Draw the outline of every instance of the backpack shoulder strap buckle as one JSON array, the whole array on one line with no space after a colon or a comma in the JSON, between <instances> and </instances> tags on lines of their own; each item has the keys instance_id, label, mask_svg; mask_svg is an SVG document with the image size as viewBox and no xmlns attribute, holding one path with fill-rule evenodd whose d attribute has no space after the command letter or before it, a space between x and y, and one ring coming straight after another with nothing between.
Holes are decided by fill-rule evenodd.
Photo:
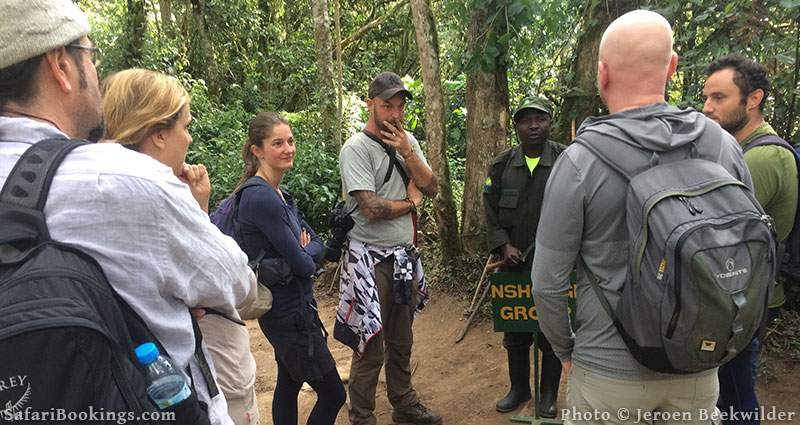
<instances>
[{"instance_id":1,"label":"backpack shoulder strap buckle","mask_svg":"<svg viewBox=\"0 0 800 425\"><path fill-rule=\"evenodd\" d=\"M3 224L4 231L0 239L0 244L10 244L22 250L27 249L50 238L43 211L52 180L61 162L71 150L88 142L61 138L41 140L26 150L14 166L0 192L0 220Z\"/></svg>"}]
</instances>

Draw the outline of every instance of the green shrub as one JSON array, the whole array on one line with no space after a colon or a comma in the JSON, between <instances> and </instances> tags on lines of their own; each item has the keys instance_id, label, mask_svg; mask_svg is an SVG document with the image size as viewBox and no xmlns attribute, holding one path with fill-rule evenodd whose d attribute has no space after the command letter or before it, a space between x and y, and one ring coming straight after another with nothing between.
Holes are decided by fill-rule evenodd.
<instances>
[{"instance_id":1,"label":"green shrub","mask_svg":"<svg viewBox=\"0 0 800 425\"><path fill-rule=\"evenodd\" d=\"M319 140L318 124L319 120L319 113L315 111L305 111L301 113L291 113L285 114L291 125L297 149L293 169L285 175L283 183L294 196L299 207L304 214L308 222L316 232L323 233L328 231L327 215L339 196L340 186L340 177L338 165L338 147L330 147L331 142Z\"/></svg>"},{"instance_id":2,"label":"green shrub","mask_svg":"<svg viewBox=\"0 0 800 425\"><path fill-rule=\"evenodd\" d=\"M190 130L193 137L187 156L187 162L204 164L208 170L213 190L211 201L212 209L225 197L232 192L243 170L243 163L241 157L241 147L246 139L247 127L252 115L246 111L239 100L226 105L217 104L209 97L207 89L202 81L184 78L183 83L192 96L192 111L193 119Z\"/></svg>"},{"instance_id":3,"label":"green shrub","mask_svg":"<svg viewBox=\"0 0 800 425\"><path fill-rule=\"evenodd\" d=\"M239 180L244 167L241 155L241 148L246 139L248 125L255 113L247 111L241 100L235 100L228 104L218 104L209 97L207 89L202 81L184 78L183 83L192 96L192 109L193 119L191 131L194 140L187 155L187 162L202 163L207 167L213 189L211 204L212 210L233 191ZM338 147L332 146L329 141L320 140L318 134L319 113L315 111L306 111L298 113L284 113L292 128L297 148L294 168L286 174L282 183L294 196L299 207L312 227L319 233L327 232L327 214L339 195L340 182L338 164Z\"/></svg>"}]
</instances>

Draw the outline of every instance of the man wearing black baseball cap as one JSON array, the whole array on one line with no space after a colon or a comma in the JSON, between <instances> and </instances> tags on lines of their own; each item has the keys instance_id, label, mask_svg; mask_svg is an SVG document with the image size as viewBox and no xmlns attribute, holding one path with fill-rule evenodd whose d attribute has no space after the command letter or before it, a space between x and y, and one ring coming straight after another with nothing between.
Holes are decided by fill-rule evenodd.
<instances>
[{"instance_id":1,"label":"man wearing black baseball cap","mask_svg":"<svg viewBox=\"0 0 800 425\"><path fill-rule=\"evenodd\" d=\"M491 164L484 190L484 204L487 226L487 244L490 252L502 257L505 262L502 271L530 273L534 256L533 249L545 189L552 167L565 146L548 140L552 119L550 102L542 97L532 96L523 98L513 116L514 127L520 144L501 153ZM496 410L500 412L511 412L531 398L530 379L530 350L534 335L529 332L505 332L502 345L507 349L509 375L511 387L507 395L496 403ZM542 351L542 372L540 380L540 399L536 409L539 415L546 418L554 418L556 414L556 403L561 373L561 364L541 331L537 336L539 347Z\"/></svg>"},{"instance_id":2,"label":"man wearing black baseball cap","mask_svg":"<svg viewBox=\"0 0 800 425\"><path fill-rule=\"evenodd\" d=\"M375 425L375 393L380 371L385 361L388 398L393 407L393 422L421 424L441 424L442 418L421 404L411 382L410 358L413 338L412 323L414 315L423 308L428 298L426 283L416 244L416 212L424 195L435 196L437 192L437 181L426 161L418 142L412 134L403 129L405 102L413 97L397 74L384 71L369 83L367 105L370 117L364 129L349 138L340 151L340 167L347 208L351 213L356 225L348 232L349 242L343 257L340 302L333 337L354 349L348 388L350 401L349 418L353 425Z\"/></svg>"},{"instance_id":3,"label":"man wearing black baseball cap","mask_svg":"<svg viewBox=\"0 0 800 425\"><path fill-rule=\"evenodd\" d=\"M379 98L385 101L389 100L397 94L402 93L406 98L410 99L414 98L411 92L406 89L400 77L396 74L392 72L383 72L373 79L369 86L368 93L368 98L370 99Z\"/></svg>"}]
</instances>

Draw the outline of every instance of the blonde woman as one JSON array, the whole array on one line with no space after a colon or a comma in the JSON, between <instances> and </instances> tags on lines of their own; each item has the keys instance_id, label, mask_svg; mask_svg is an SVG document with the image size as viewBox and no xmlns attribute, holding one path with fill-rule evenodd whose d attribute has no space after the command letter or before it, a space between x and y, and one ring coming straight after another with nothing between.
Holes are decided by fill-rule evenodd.
<instances>
[{"instance_id":1,"label":"blonde woman","mask_svg":"<svg viewBox=\"0 0 800 425\"><path fill-rule=\"evenodd\" d=\"M191 121L190 100L188 93L175 78L157 72L140 69L129 69L113 74L104 81L101 88L103 94L102 108L106 126L105 141L118 143L151 157L168 166L180 180L187 184L202 209L207 212L211 188L204 165L189 165L184 162L188 147L193 141L188 129ZM199 322L207 347L211 353L217 374L217 382L227 401L228 413L237 425L259 424L257 403L255 392L255 361L250 351L249 336L246 328L215 314L204 315Z\"/></svg>"},{"instance_id":2,"label":"blonde woman","mask_svg":"<svg viewBox=\"0 0 800 425\"><path fill-rule=\"evenodd\" d=\"M141 69L129 69L114 74L104 80L101 87L103 95L102 108L106 126L105 138L147 155L170 167L175 175L188 185L203 210L207 212L211 189L204 165L190 166L184 162L188 147L193 142L188 130L191 119L189 95L176 79L157 72Z\"/></svg>"}]
</instances>

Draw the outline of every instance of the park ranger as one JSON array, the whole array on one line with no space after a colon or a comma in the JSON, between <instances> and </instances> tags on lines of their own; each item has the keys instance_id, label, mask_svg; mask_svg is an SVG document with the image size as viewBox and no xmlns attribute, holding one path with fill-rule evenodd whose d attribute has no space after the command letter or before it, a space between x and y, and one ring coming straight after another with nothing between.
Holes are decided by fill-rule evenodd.
<instances>
[{"instance_id":1,"label":"park ranger","mask_svg":"<svg viewBox=\"0 0 800 425\"><path fill-rule=\"evenodd\" d=\"M548 139L552 120L552 106L548 100L536 96L523 98L512 118L519 144L515 147L504 151L493 160L484 187L484 203L487 226L487 240L489 251L505 261L502 271L530 273L533 257L533 249L545 188L550 172L560 153L566 147ZM530 348L533 342L533 334L528 332L505 332L503 344L507 351L511 388L507 395L496 403L496 411L509 412L531 399L530 378ZM540 381L541 395L537 411L541 417L552 418L556 417L556 403L561 372L561 363L554 354L549 343L542 333L537 333L538 344L542 352L542 372Z\"/></svg>"}]
</instances>

